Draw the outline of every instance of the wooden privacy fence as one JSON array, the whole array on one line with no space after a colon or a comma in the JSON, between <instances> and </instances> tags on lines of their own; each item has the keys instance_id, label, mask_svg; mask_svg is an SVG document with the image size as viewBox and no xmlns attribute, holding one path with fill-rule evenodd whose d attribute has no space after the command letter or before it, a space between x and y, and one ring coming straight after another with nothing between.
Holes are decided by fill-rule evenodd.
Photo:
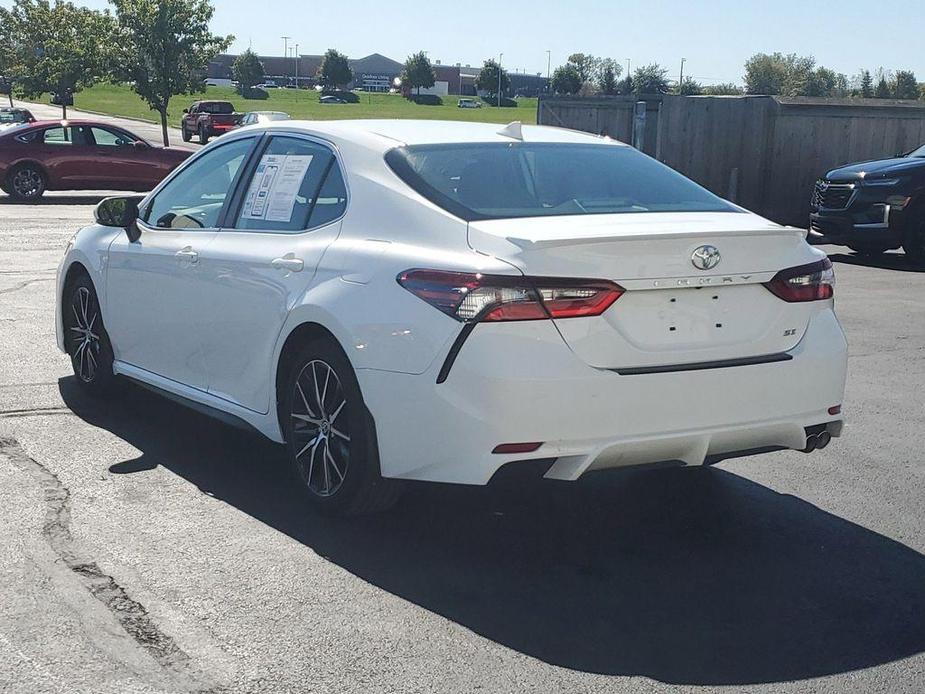
<instances>
[{"instance_id":1,"label":"wooden privacy fence","mask_svg":"<svg viewBox=\"0 0 925 694\"><path fill-rule=\"evenodd\" d=\"M667 95L641 98L645 103L644 133L634 141L634 97L577 98L573 97L542 97L538 104L538 123L608 135L636 146L718 194L775 221L804 227L808 224L809 203L813 182L828 170L844 163L895 156L925 143L925 103L866 99L832 99L765 97L683 97Z\"/></svg>"}]
</instances>

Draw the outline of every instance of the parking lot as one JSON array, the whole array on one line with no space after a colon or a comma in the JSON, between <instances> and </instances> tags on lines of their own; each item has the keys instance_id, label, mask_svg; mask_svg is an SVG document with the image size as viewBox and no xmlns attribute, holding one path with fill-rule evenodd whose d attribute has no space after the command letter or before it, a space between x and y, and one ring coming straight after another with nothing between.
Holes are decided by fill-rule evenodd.
<instances>
[{"instance_id":1,"label":"parking lot","mask_svg":"<svg viewBox=\"0 0 925 694\"><path fill-rule=\"evenodd\" d=\"M0 196L0 548L0 691L33 692L585 692L710 691L921 692L925 685L925 273L909 266L900 252L868 264L837 247L827 247L838 272L836 304L850 343L845 435L811 456L791 451L725 462L714 468L598 474L573 485L512 479L488 490L415 485L395 511L385 516L333 521L304 511L276 447L131 386L113 403L91 401L79 392L54 341L54 273L69 236L90 220L97 195L50 194L40 205L17 205Z\"/></svg>"}]
</instances>

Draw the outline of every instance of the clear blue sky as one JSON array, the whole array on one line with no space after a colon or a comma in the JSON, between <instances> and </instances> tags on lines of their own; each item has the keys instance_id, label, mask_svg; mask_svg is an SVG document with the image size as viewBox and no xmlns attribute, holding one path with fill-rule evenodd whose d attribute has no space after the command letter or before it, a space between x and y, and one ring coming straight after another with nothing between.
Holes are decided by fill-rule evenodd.
<instances>
[{"instance_id":1,"label":"clear blue sky","mask_svg":"<svg viewBox=\"0 0 925 694\"><path fill-rule=\"evenodd\" d=\"M756 52L791 52L815 56L819 63L853 77L861 68L911 69L925 82L925 0L895 0L889 3L854 0L819 2L812 0L778 0L760 3L753 0L718 0L700 3L680 0L564 0L534 0L530 3L481 0L352 0L328 2L297 0L215 0L214 31L237 36L232 48L235 53L251 44L256 52L267 55L283 55L282 35L291 35L302 53L320 53L330 46L356 58L376 51L401 61L411 52L425 49L432 60L476 65L502 51L506 68L546 73L546 49L551 50L553 68L574 51L612 57L625 65L628 57L634 66L657 61L676 79L681 57L687 58L685 73L707 83L742 80L744 59ZM99 8L108 6L105 0L78 0L78 4ZM12 0L0 0L0 5L9 6Z\"/></svg>"}]
</instances>

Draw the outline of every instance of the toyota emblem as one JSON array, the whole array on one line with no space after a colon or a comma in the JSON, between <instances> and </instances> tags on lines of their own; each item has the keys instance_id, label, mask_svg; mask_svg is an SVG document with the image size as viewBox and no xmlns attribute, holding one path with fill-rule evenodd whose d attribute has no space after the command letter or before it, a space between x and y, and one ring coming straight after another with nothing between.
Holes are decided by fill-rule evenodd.
<instances>
[{"instance_id":1,"label":"toyota emblem","mask_svg":"<svg viewBox=\"0 0 925 694\"><path fill-rule=\"evenodd\" d=\"M695 249L691 256L691 261L694 267L704 271L712 269L718 265L721 260L721 255L719 250L715 247L711 245L704 245Z\"/></svg>"}]
</instances>

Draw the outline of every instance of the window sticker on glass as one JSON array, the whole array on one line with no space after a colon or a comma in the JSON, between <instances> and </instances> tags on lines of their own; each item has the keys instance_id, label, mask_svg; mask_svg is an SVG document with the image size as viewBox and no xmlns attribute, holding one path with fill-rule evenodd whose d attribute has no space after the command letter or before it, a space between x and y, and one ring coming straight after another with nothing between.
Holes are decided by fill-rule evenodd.
<instances>
[{"instance_id":1,"label":"window sticker on glass","mask_svg":"<svg viewBox=\"0 0 925 694\"><path fill-rule=\"evenodd\" d=\"M262 220L270 222L291 222L295 202L304 178L314 155L285 155L267 154L262 157L256 170L246 197L241 217L248 219Z\"/></svg>"}]
</instances>

